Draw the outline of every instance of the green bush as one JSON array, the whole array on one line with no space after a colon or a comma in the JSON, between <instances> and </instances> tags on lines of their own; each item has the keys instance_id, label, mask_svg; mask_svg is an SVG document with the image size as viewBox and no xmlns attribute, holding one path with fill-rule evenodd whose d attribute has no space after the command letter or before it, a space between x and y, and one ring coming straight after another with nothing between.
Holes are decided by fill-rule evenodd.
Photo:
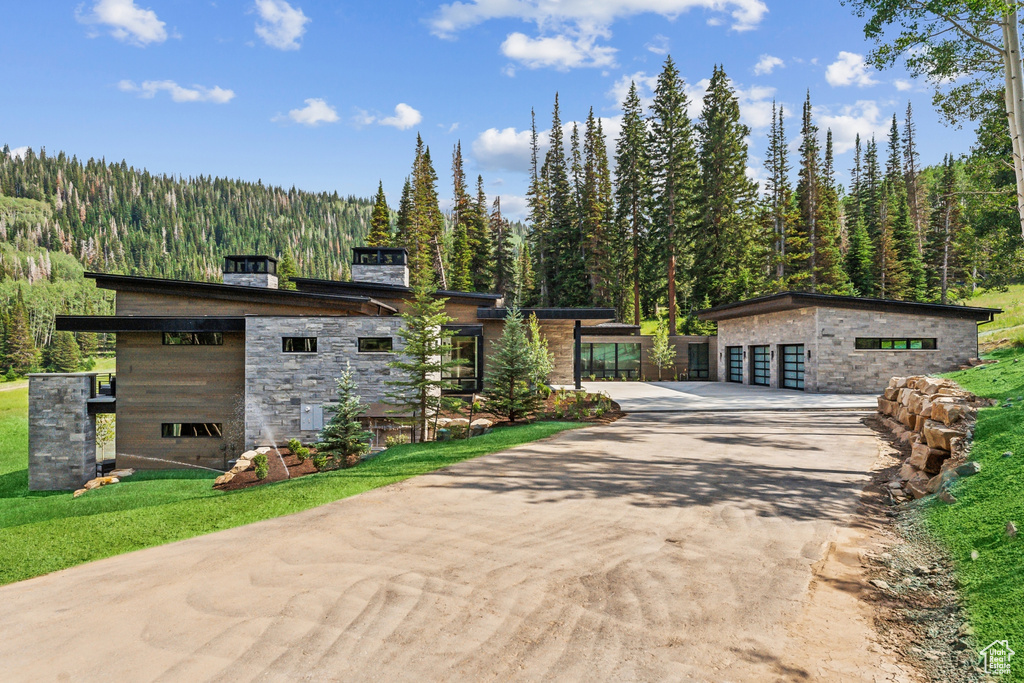
<instances>
[{"instance_id":1,"label":"green bush","mask_svg":"<svg viewBox=\"0 0 1024 683\"><path fill-rule=\"evenodd\" d=\"M301 442L297 439L293 438L287 442L287 447L292 454L297 454L297 452L302 446Z\"/></svg>"},{"instance_id":2,"label":"green bush","mask_svg":"<svg viewBox=\"0 0 1024 683\"><path fill-rule=\"evenodd\" d=\"M326 455L318 454L313 457L313 462L314 466L318 471L322 471L329 468L333 461L332 459Z\"/></svg>"},{"instance_id":3,"label":"green bush","mask_svg":"<svg viewBox=\"0 0 1024 683\"><path fill-rule=\"evenodd\" d=\"M303 446L300 445L291 452L297 457L299 463L304 463L306 459L310 456L310 450Z\"/></svg>"},{"instance_id":4,"label":"green bush","mask_svg":"<svg viewBox=\"0 0 1024 683\"><path fill-rule=\"evenodd\" d=\"M263 453L258 453L253 459L253 463L254 465L256 478L259 480L265 479L268 475L269 469L267 455Z\"/></svg>"}]
</instances>

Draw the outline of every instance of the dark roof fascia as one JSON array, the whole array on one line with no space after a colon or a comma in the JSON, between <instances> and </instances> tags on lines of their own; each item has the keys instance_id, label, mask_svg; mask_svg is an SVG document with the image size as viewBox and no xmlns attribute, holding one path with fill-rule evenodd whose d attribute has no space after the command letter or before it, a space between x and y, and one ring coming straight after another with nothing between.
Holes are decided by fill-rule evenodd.
<instances>
[{"instance_id":1,"label":"dark roof fascia","mask_svg":"<svg viewBox=\"0 0 1024 683\"><path fill-rule=\"evenodd\" d=\"M300 290L318 291L322 292L335 290L342 291L363 291L370 295L408 299L414 294L414 288L396 285L356 282L351 281L347 282L307 278L291 278L290 281L295 283ZM464 292L448 290L437 290L434 296L452 299L479 300L497 301L503 298L501 294L472 292Z\"/></svg>"},{"instance_id":2,"label":"dark roof fascia","mask_svg":"<svg viewBox=\"0 0 1024 683\"><path fill-rule=\"evenodd\" d=\"M828 307L950 317L987 322L1003 311L998 309L868 298L821 294L806 292L782 292L703 310L697 313L698 318L708 321L718 321L767 313L813 307Z\"/></svg>"},{"instance_id":3,"label":"dark roof fascia","mask_svg":"<svg viewBox=\"0 0 1024 683\"><path fill-rule=\"evenodd\" d=\"M525 319L535 314L539 320L614 320L617 315L614 308L521 308L520 312ZM478 308L477 313L478 319L504 319L508 312L508 308Z\"/></svg>"},{"instance_id":4,"label":"dark roof fascia","mask_svg":"<svg viewBox=\"0 0 1024 683\"><path fill-rule=\"evenodd\" d=\"M315 304L337 309L357 312L367 315L395 314L397 310L393 307L365 296L350 296L304 292L288 290L158 278L86 272L85 277L96 280L98 287L120 291L164 294L260 303L277 303L289 305L304 305Z\"/></svg>"},{"instance_id":5,"label":"dark roof fascia","mask_svg":"<svg viewBox=\"0 0 1024 683\"><path fill-rule=\"evenodd\" d=\"M641 327L637 325L614 323L606 323L597 325L581 326L581 334L588 336L639 336Z\"/></svg>"},{"instance_id":6,"label":"dark roof fascia","mask_svg":"<svg viewBox=\"0 0 1024 683\"><path fill-rule=\"evenodd\" d=\"M57 315L55 324L56 330L75 332L96 332L101 333L139 331L180 332L233 332L245 330L245 317L229 316L185 317L137 316L79 316Z\"/></svg>"}]
</instances>

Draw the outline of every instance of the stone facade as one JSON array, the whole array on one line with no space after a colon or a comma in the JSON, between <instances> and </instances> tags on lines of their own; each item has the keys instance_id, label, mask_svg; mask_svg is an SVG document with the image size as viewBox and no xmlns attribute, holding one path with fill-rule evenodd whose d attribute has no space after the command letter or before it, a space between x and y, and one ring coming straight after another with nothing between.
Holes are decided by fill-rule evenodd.
<instances>
[{"instance_id":1,"label":"stone facade","mask_svg":"<svg viewBox=\"0 0 1024 683\"><path fill-rule=\"evenodd\" d=\"M778 388L780 375L780 344L804 344L805 388L806 392L837 393L876 393L885 387L891 377L945 372L956 369L977 355L977 325L974 320L948 316L889 312L821 306L810 306L793 310L754 315L719 321L718 355L721 381L727 381L726 354L729 347L739 346L744 349L743 383L750 384L751 345L767 345L771 347L770 383ZM936 350L857 350L854 342L858 338L936 338Z\"/></svg>"},{"instance_id":2,"label":"stone facade","mask_svg":"<svg viewBox=\"0 0 1024 683\"><path fill-rule=\"evenodd\" d=\"M322 414L323 405L336 402L336 378L350 365L362 399L366 403L382 402L388 388L385 383L393 373L387 365L394 357L394 353L362 353L358 351L358 337L391 337L396 353L402 349L402 341L397 333L404 321L398 317L303 317L256 317L247 319L245 358L245 442L247 447L283 444L293 437L307 443L315 438L319 428L304 429L303 413L307 412L305 427L314 415ZM317 337L316 353L282 353L283 337ZM330 415L323 415L324 422Z\"/></svg>"},{"instance_id":3,"label":"stone facade","mask_svg":"<svg viewBox=\"0 0 1024 683\"><path fill-rule=\"evenodd\" d=\"M223 284L261 288L278 289L279 281L277 275L266 273L223 273Z\"/></svg>"},{"instance_id":4,"label":"stone facade","mask_svg":"<svg viewBox=\"0 0 1024 683\"><path fill-rule=\"evenodd\" d=\"M96 475L95 417L88 414L88 401L91 397L96 373L73 373L69 374L34 374L29 376L29 489L33 491L74 490Z\"/></svg>"},{"instance_id":5,"label":"stone facade","mask_svg":"<svg viewBox=\"0 0 1024 683\"><path fill-rule=\"evenodd\" d=\"M409 287L409 271L408 266L404 265L351 264L351 278L353 282L402 286Z\"/></svg>"}]
</instances>

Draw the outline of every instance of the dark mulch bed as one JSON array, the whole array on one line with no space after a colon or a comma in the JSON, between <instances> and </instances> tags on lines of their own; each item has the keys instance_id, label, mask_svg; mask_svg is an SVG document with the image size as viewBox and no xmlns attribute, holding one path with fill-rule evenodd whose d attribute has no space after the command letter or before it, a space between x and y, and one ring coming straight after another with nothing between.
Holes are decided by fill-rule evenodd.
<instances>
[{"instance_id":1,"label":"dark mulch bed","mask_svg":"<svg viewBox=\"0 0 1024 683\"><path fill-rule=\"evenodd\" d=\"M262 480L257 479L252 465L246 470L235 475L230 482L215 486L217 490L229 491L236 490L310 474L317 473L310 455L302 464L287 448L280 448L281 458L272 450L267 454L268 462L268 476Z\"/></svg>"},{"instance_id":2,"label":"dark mulch bed","mask_svg":"<svg viewBox=\"0 0 1024 683\"><path fill-rule=\"evenodd\" d=\"M601 424L609 424L626 415L615 401L611 401L611 409L605 412L601 417L589 416L578 420L568 417L560 417L556 416L555 396L553 392L542 404L541 410L529 420L518 420L515 424L550 421L562 421ZM474 412L471 420L484 419L492 420L494 427L513 426L513 424L488 412L484 403L485 409L480 412ZM446 418L470 418L468 410L463 410L460 414L450 413L443 414ZM597 407L597 401L589 401L584 404L589 410Z\"/></svg>"}]
</instances>

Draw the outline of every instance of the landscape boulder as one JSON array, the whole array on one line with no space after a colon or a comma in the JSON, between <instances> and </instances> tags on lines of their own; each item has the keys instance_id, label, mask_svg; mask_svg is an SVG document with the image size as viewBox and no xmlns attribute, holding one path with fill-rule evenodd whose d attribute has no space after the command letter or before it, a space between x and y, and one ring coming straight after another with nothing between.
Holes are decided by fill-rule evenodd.
<instances>
[{"instance_id":1,"label":"landscape boulder","mask_svg":"<svg viewBox=\"0 0 1024 683\"><path fill-rule=\"evenodd\" d=\"M962 436L961 432L933 419L929 419L925 422L923 433L927 443L930 447L947 451L952 453L953 447L952 439Z\"/></svg>"},{"instance_id":2,"label":"landscape boulder","mask_svg":"<svg viewBox=\"0 0 1024 683\"><path fill-rule=\"evenodd\" d=\"M470 426L472 436L478 436L487 432L492 427L493 423L490 419L481 418L473 421Z\"/></svg>"},{"instance_id":3,"label":"landscape boulder","mask_svg":"<svg viewBox=\"0 0 1024 683\"><path fill-rule=\"evenodd\" d=\"M981 472L981 466L979 462L971 461L956 467L955 471L959 477L969 477Z\"/></svg>"},{"instance_id":4,"label":"landscape boulder","mask_svg":"<svg viewBox=\"0 0 1024 683\"><path fill-rule=\"evenodd\" d=\"M949 451L932 448L926 444L917 444L913 446L912 453L908 461L909 465L933 475L939 474L942 463L951 456Z\"/></svg>"},{"instance_id":5,"label":"landscape boulder","mask_svg":"<svg viewBox=\"0 0 1024 683\"><path fill-rule=\"evenodd\" d=\"M948 470L935 475L927 484L926 489L928 493L933 494L938 492L943 489L960 476L956 474L955 470Z\"/></svg>"},{"instance_id":6,"label":"landscape boulder","mask_svg":"<svg viewBox=\"0 0 1024 683\"><path fill-rule=\"evenodd\" d=\"M222 475L218 477L214 480L214 486L225 484L229 482L234 478L235 474L232 472L227 472Z\"/></svg>"}]
</instances>

